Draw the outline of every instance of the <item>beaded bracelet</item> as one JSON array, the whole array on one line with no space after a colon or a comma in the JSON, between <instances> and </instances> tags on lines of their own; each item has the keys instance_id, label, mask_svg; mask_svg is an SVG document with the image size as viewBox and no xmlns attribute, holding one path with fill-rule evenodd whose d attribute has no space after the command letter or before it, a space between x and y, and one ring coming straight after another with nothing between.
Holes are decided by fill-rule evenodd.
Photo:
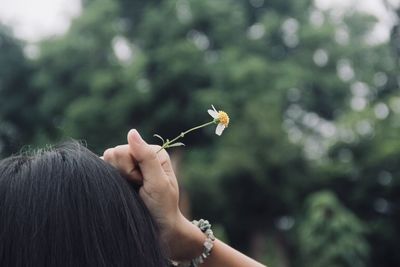
<instances>
[{"instance_id":1,"label":"beaded bracelet","mask_svg":"<svg viewBox=\"0 0 400 267\"><path fill-rule=\"evenodd\" d=\"M203 263L206 258L210 256L212 249L214 245L215 238L212 230L211 229L211 225L207 220L201 219L198 221L195 220L191 222L198 227L206 236L207 237L203 245L204 247L203 253L199 256L192 260L191 263L190 267L196 267Z\"/></svg>"},{"instance_id":2,"label":"beaded bracelet","mask_svg":"<svg viewBox=\"0 0 400 267\"><path fill-rule=\"evenodd\" d=\"M213 248L215 239L213 232L211 229L211 225L207 220L201 219L198 221L195 220L191 222L196 226L206 235L206 239L202 246L204 246L202 254L195 258L191 260L189 264L187 265L172 263L173 265L171 266L188 267L197 267L205 261L205 259L209 257Z\"/></svg>"}]
</instances>

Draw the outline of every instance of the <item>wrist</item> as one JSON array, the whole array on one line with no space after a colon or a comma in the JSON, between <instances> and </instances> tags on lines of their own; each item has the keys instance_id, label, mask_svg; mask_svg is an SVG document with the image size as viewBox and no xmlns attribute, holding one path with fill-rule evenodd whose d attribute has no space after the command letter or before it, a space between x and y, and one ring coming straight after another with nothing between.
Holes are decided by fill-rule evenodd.
<instances>
[{"instance_id":1,"label":"wrist","mask_svg":"<svg viewBox=\"0 0 400 267\"><path fill-rule=\"evenodd\" d=\"M203 245L206 238L204 234L198 227L194 225L181 214L178 217L175 227L174 235L170 237L167 243L168 249L168 253L171 259L177 261L187 261L192 259L200 255L203 251Z\"/></svg>"}]
</instances>

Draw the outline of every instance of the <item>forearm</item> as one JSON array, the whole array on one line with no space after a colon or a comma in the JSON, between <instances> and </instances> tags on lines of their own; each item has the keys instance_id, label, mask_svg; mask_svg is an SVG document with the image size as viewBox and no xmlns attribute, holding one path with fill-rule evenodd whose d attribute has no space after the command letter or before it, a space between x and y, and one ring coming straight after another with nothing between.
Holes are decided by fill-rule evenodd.
<instances>
[{"instance_id":1,"label":"forearm","mask_svg":"<svg viewBox=\"0 0 400 267\"><path fill-rule=\"evenodd\" d=\"M243 267L243 266L250 267L263 267L263 264L259 263L236 250L219 240L215 240L211 254L200 267L204 267ZM200 255L203 250L203 245L206 238L200 229L186 220L181 229L182 230L180 238L175 239L173 251L179 251L179 255L174 255L177 260L187 259L192 259Z\"/></svg>"},{"instance_id":2,"label":"forearm","mask_svg":"<svg viewBox=\"0 0 400 267\"><path fill-rule=\"evenodd\" d=\"M213 267L217 266L236 267L244 267L242 266L251 267L261 267L265 266L261 264L243 254L227 245L219 240L215 240L214 246L211 254L201 266L202 267Z\"/></svg>"}]
</instances>

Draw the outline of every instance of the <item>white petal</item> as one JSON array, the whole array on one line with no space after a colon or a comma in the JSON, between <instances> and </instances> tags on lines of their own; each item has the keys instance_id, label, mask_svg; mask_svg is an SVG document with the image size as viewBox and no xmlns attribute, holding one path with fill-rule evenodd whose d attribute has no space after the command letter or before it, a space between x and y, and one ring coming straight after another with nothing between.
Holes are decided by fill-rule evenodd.
<instances>
[{"instance_id":1,"label":"white petal","mask_svg":"<svg viewBox=\"0 0 400 267\"><path fill-rule=\"evenodd\" d=\"M214 106L212 105L211 105L214 111L218 113Z\"/></svg>"},{"instance_id":2,"label":"white petal","mask_svg":"<svg viewBox=\"0 0 400 267\"><path fill-rule=\"evenodd\" d=\"M222 124L218 124L217 128L216 126L216 131L215 133L219 136L221 136L225 128L226 127Z\"/></svg>"},{"instance_id":3,"label":"white petal","mask_svg":"<svg viewBox=\"0 0 400 267\"><path fill-rule=\"evenodd\" d=\"M214 110L209 109L208 112L214 119L218 118L218 112L217 112Z\"/></svg>"}]
</instances>

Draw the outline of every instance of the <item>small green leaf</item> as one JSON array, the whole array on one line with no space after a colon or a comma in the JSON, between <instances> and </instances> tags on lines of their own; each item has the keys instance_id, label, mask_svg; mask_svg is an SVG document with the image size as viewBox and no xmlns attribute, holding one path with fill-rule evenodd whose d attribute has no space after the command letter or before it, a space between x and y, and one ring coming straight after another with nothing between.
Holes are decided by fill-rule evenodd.
<instances>
[{"instance_id":1,"label":"small green leaf","mask_svg":"<svg viewBox=\"0 0 400 267\"><path fill-rule=\"evenodd\" d=\"M185 144L180 142L179 142L172 144L167 147L176 147L185 146Z\"/></svg>"},{"instance_id":2,"label":"small green leaf","mask_svg":"<svg viewBox=\"0 0 400 267\"><path fill-rule=\"evenodd\" d=\"M165 143L164 139L159 135L158 134L154 134L153 136L159 138L161 141L162 139L163 145Z\"/></svg>"}]
</instances>

